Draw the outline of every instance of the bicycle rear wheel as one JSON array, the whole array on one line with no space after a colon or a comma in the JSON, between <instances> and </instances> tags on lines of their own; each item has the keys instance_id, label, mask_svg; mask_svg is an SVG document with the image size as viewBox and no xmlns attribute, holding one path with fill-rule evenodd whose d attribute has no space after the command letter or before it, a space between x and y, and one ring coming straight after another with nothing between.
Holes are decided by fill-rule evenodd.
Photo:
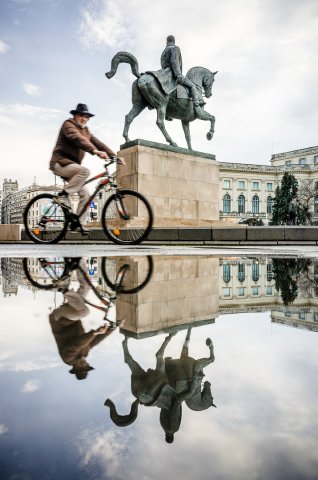
<instances>
[{"instance_id":1,"label":"bicycle rear wheel","mask_svg":"<svg viewBox=\"0 0 318 480\"><path fill-rule=\"evenodd\" d=\"M118 294L133 294L143 289L150 281L153 271L153 261L151 256L137 256L133 257L103 257L101 266L103 278L108 286Z\"/></svg>"},{"instance_id":2,"label":"bicycle rear wheel","mask_svg":"<svg viewBox=\"0 0 318 480\"><path fill-rule=\"evenodd\" d=\"M47 290L54 288L59 280L65 275L66 271L66 263L64 258L58 257L50 258L23 258L23 264L24 272L27 279L31 284L37 288Z\"/></svg>"},{"instance_id":3,"label":"bicycle rear wheel","mask_svg":"<svg viewBox=\"0 0 318 480\"><path fill-rule=\"evenodd\" d=\"M68 223L66 219L67 213L67 209L60 206L54 200L54 195L44 193L33 198L26 207L23 219L26 232L28 236L33 242L38 243L50 244L59 242L65 235Z\"/></svg>"},{"instance_id":4,"label":"bicycle rear wheel","mask_svg":"<svg viewBox=\"0 0 318 480\"><path fill-rule=\"evenodd\" d=\"M138 244L147 238L152 228L153 218L151 207L146 198L138 192L131 190L118 190L116 194L111 195L105 204L102 214L102 225L107 237L115 243L120 244Z\"/></svg>"}]
</instances>

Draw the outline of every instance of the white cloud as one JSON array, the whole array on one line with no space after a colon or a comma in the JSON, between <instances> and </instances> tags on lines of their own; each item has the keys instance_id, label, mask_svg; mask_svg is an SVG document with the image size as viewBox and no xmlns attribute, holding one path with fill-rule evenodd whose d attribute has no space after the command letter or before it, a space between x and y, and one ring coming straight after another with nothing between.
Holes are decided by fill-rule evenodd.
<instances>
[{"instance_id":1,"label":"white cloud","mask_svg":"<svg viewBox=\"0 0 318 480\"><path fill-rule=\"evenodd\" d=\"M3 424L0 424L0 435L2 435L8 431L9 430L8 427Z\"/></svg>"},{"instance_id":2,"label":"white cloud","mask_svg":"<svg viewBox=\"0 0 318 480\"><path fill-rule=\"evenodd\" d=\"M28 95L32 96L36 96L41 94L41 90L39 86L35 84L31 83L23 83L22 85L23 89Z\"/></svg>"},{"instance_id":3,"label":"white cloud","mask_svg":"<svg viewBox=\"0 0 318 480\"><path fill-rule=\"evenodd\" d=\"M128 432L109 430L105 432L92 431L93 430L88 430L83 431L77 442L81 457L81 467L85 469L97 464L107 477L114 479L122 478L122 470L125 463L125 453L128 449L130 441L130 436Z\"/></svg>"},{"instance_id":4,"label":"white cloud","mask_svg":"<svg viewBox=\"0 0 318 480\"><path fill-rule=\"evenodd\" d=\"M23 386L21 390L24 393L32 393L37 390L39 389L39 382L37 381L28 380Z\"/></svg>"},{"instance_id":5,"label":"white cloud","mask_svg":"<svg viewBox=\"0 0 318 480\"><path fill-rule=\"evenodd\" d=\"M125 21L126 15L122 15L126 7L126 2L119 0L116 1L110 0L106 2L102 0L92 0L81 12L82 21L81 21L79 37L83 44L88 47L120 46L125 44L129 38L128 27Z\"/></svg>"},{"instance_id":6,"label":"white cloud","mask_svg":"<svg viewBox=\"0 0 318 480\"><path fill-rule=\"evenodd\" d=\"M10 104L6 105L4 104L0 104L0 113L7 117L11 117L17 115L36 117L43 119L48 118L56 118L66 113L55 108L45 107L41 107L33 105L27 104L21 104L17 103L15 104Z\"/></svg>"},{"instance_id":7,"label":"white cloud","mask_svg":"<svg viewBox=\"0 0 318 480\"><path fill-rule=\"evenodd\" d=\"M54 360L48 359L39 359L41 360L36 360L20 361L10 362L2 361L0 364L0 371L26 372L41 370L46 369L44 370L55 368L60 365L60 362Z\"/></svg>"},{"instance_id":8,"label":"white cloud","mask_svg":"<svg viewBox=\"0 0 318 480\"><path fill-rule=\"evenodd\" d=\"M0 54L5 54L9 49L10 48L9 45L4 42L5 41L0 40Z\"/></svg>"}]
</instances>

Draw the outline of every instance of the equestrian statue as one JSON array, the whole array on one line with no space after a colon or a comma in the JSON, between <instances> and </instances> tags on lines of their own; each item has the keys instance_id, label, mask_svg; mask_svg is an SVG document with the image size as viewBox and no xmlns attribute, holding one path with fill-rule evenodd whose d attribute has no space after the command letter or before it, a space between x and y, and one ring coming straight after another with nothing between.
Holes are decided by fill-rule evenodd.
<instances>
[{"instance_id":1,"label":"equestrian statue","mask_svg":"<svg viewBox=\"0 0 318 480\"><path fill-rule=\"evenodd\" d=\"M214 131L215 117L204 110L203 94L208 99L212 94L212 87L216 73L202 67L192 67L184 77L182 71L182 59L180 49L175 43L175 37L170 34L167 38L167 44L161 56L161 69L157 71L148 71L144 73L139 73L138 61L132 54L123 51L116 54L111 61L111 70L104 75L109 79L114 76L120 63L130 63L132 73L137 79L132 86L132 101L133 107L125 117L125 124L123 133L126 143L130 141L128 135L130 124L146 107L157 110L157 125L170 145L177 146L168 133L165 127L165 120L177 119L181 120L188 147L192 151L189 123L196 119L210 121L210 129L207 134L207 139L211 141Z\"/></svg>"}]
</instances>

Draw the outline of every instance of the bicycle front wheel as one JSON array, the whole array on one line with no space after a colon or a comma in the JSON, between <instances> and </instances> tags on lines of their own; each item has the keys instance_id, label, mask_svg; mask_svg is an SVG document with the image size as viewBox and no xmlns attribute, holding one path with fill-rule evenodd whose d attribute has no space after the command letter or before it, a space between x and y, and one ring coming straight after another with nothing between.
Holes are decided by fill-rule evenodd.
<instances>
[{"instance_id":1,"label":"bicycle front wheel","mask_svg":"<svg viewBox=\"0 0 318 480\"><path fill-rule=\"evenodd\" d=\"M131 294L136 293L143 289L149 282L152 276L153 270L153 261L151 256L136 256L132 257L103 257L101 266L103 278L109 287L118 294Z\"/></svg>"},{"instance_id":2,"label":"bicycle front wheel","mask_svg":"<svg viewBox=\"0 0 318 480\"><path fill-rule=\"evenodd\" d=\"M118 244L138 244L147 238L152 228L153 218L151 207L146 198L138 192L131 190L118 190L116 194L111 195L105 204L102 214L102 225L105 233L109 239Z\"/></svg>"},{"instance_id":3,"label":"bicycle front wheel","mask_svg":"<svg viewBox=\"0 0 318 480\"><path fill-rule=\"evenodd\" d=\"M54 200L54 195L44 193L33 198L28 204L24 212L24 224L27 235L34 242L48 244L56 243L64 237L66 232L68 223L66 219L67 211L66 209L58 205Z\"/></svg>"}]
</instances>

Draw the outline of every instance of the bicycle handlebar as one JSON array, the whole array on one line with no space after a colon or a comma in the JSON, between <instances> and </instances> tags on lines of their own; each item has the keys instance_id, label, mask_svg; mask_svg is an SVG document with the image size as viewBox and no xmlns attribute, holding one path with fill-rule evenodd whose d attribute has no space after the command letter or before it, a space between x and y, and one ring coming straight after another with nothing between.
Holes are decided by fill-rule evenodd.
<instances>
[{"instance_id":1,"label":"bicycle handlebar","mask_svg":"<svg viewBox=\"0 0 318 480\"><path fill-rule=\"evenodd\" d=\"M109 157L110 161L103 166L106 168L111 164L117 162L115 163L123 165L125 166L126 164L124 160L116 156L114 157Z\"/></svg>"}]
</instances>

